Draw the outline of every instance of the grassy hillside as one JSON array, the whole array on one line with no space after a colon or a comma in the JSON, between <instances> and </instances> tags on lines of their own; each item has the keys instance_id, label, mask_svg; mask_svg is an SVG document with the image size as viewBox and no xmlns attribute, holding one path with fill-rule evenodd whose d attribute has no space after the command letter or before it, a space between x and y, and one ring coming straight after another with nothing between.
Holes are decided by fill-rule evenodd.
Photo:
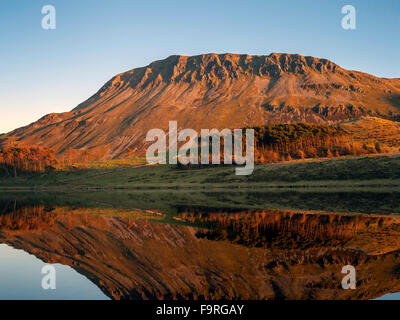
<instances>
[{"instance_id":1,"label":"grassy hillside","mask_svg":"<svg viewBox=\"0 0 400 320\"><path fill-rule=\"evenodd\" d=\"M353 136L354 140L364 144L372 144L378 142L382 145L386 145L393 150L398 151L400 148L400 122L396 122L379 118L373 117L366 117L361 119L351 121L341 124L341 127L347 131Z\"/></svg>"}]
</instances>

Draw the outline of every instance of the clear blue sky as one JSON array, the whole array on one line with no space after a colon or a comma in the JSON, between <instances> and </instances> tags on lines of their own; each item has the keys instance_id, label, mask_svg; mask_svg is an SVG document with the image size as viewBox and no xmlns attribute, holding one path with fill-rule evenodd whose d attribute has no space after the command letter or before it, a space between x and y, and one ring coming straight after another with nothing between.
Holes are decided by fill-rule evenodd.
<instances>
[{"instance_id":1,"label":"clear blue sky","mask_svg":"<svg viewBox=\"0 0 400 320\"><path fill-rule=\"evenodd\" d=\"M162 59L172 54L191 55L212 52L222 53L226 52L256 54L268 54L272 52L297 53L327 58L348 69L358 70L384 77L400 77L400 0L350 0L346 1L326 0L249 0L243 1L228 0L181 0L140 1L130 0L45 0L1 0L0 5L0 132L5 132L36 120L46 113L68 111L97 91L104 83L117 73L148 64L154 60ZM346 4L354 5L357 11L357 29L349 31L341 28L341 7ZM48 3L56 7L56 30L43 30L41 26L41 8Z\"/></svg>"}]
</instances>

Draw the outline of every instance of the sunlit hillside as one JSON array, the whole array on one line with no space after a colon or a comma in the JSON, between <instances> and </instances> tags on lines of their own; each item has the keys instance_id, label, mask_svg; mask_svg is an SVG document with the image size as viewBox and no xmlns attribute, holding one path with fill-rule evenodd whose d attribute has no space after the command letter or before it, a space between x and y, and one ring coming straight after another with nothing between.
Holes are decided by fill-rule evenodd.
<instances>
[{"instance_id":1,"label":"sunlit hillside","mask_svg":"<svg viewBox=\"0 0 400 320\"><path fill-rule=\"evenodd\" d=\"M400 122L396 122L375 117L363 117L363 118L351 121L346 122L341 124L342 128L343 128L351 133L356 141L369 144L373 143L378 142L383 145L387 145L393 151L399 151L400 145Z\"/></svg>"}]
</instances>

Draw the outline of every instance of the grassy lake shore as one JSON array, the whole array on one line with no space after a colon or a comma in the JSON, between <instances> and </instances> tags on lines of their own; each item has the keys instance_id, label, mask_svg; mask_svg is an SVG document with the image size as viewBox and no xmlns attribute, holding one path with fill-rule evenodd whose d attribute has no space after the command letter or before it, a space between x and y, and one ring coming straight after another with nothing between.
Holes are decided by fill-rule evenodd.
<instances>
[{"instance_id":1,"label":"grassy lake shore","mask_svg":"<svg viewBox=\"0 0 400 320\"><path fill-rule=\"evenodd\" d=\"M0 190L54 190L89 189L204 189L211 190L215 189L258 188L380 188L395 188L400 187L400 155L387 155L326 159L320 159L272 164L262 164L256 165L253 174L246 176L235 175L235 166L205 166L179 167L175 165L167 165L147 166L143 165L119 167L110 169L98 168L67 170L62 170L46 173L20 176L16 178L6 177L0 177Z\"/></svg>"}]
</instances>

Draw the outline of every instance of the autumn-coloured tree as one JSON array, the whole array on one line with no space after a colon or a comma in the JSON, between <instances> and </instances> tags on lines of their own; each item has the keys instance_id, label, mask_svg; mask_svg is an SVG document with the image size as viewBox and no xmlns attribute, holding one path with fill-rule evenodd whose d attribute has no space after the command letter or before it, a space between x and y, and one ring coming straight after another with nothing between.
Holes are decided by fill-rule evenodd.
<instances>
[{"instance_id":1,"label":"autumn-coloured tree","mask_svg":"<svg viewBox=\"0 0 400 320\"><path fill-rule=\"evenodd\" d=\"M376 145L366 146L361 146L359 142L354 141L351 135L339 126L332 126L299 123L295 124L282 124L270 126L257 127L253 128L255 132L255 161L259 163L274 162L285 160L325 157L331 158L346 155L356 155L381 152L382 148L378 145L378 149Z\"/></svg>"},{"instance_id":2,"label":"autumn-coloured tree","mask_svg":"<svg viewBox=\"0 0 400 320\"><path fill-rule=\"evenodd\" d=\"M43 230L54 224L56 216L55 214L47 209L42 205L37 206L19 207L11 211L6 213L0 214L0 229L5 230L16 232L22 232Z\"/></svg>"},{"instance_id":3,"label":"autumn-coloured tree","mask_svg":"<svg viewBox=\"0 0 400 320\"><path fill-rule=\"evenodd\" d=\"M0 174L16 177L20 174L35 172L45 172L43 171L54 169L54 165L58 164L54 151L48 148L33 146L7 146L0 149Z\"/></svg>"},{"instance_id":4,"label":"autumn-coloured tree","mask_svg":"<svg viewBox=\"0 0 400 320\"><path fill-rule=\"evenodd\" d=\"M371 153L379 153L386 149L378 144L366 145L354 140L351 134L339 126L322 125L297 123L295 124L281 124L269 126L246 128L254 130L255 144L255 149L254 158L256 163L272 163L284 161L291 161L294 159L300 159L325 157L329 158L338 157L346 155L359 155ZM224 163L224 138L220 136L220 163ZM242 153L245 154L246 150L245 129L242 132ZM198 138L198 162L201 162L201 152L203 151L200 145L201 140ZM213 162L211 157L212 151L211 144L209 146L209 163ZM182 165L178 164L178 167L191 167L188 165Z\"/></svg>"},{"instance_id":5,"label":"autumn-coloured tree","mask_svg":"<svg viewBox=\"0 0 400 320\"><path fill-rule=\"evenodd\" d=\"M384 222L381 217L366 217L354 215L326 214L318 214L299 211L271 209L228 212L223 210L214 212L195 212L185 211L178 215L183 221L188 222L200 228L196 236L216 240L227 240L241 245L272 248L276 246L280 248L313 247L331 245L337 245L355 237L358 233L375 232L385 228L391 224L390 220Z\"/></svg>"}]
</instances>

